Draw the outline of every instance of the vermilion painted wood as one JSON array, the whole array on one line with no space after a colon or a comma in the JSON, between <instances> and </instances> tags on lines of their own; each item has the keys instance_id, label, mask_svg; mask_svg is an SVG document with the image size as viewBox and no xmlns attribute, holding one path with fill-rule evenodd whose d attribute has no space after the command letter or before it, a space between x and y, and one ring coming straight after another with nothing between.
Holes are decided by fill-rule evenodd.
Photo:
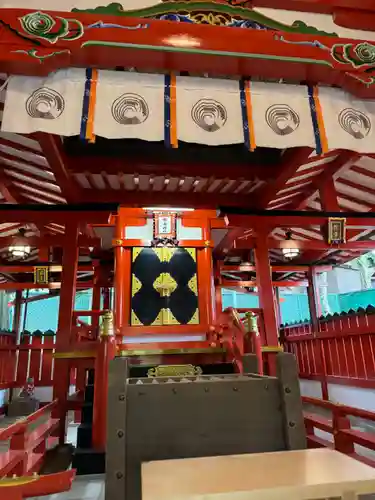
<instances>
[{"instance_id":1,"label":"vermilion painted wood","mask_svg":"<svg viewBox=\"0 0 375 500\"><path fill-rule=\"evenodd\" d=\"M282 335L285 340L285 347L287 351L292 352L296 355L300 376L304 378L315 378L324 382L324 377L327 377L327 382L366 387L375 387L375 314L352 314L354 315L338 316L326 321L318 321L318 331L312 329L310 324L286 327L282 329Z\"/></svg>"},{"instance_id":2,"label":"vermilion painted wood","mask_svg":"<svg viewBox=\"0 0 375 500\"><path fill-rule=\"evenodd\" d=\"M147 23L142 19L81 13L47 12L56 22L57 30L60 25L60 18L79 21L84 27L82 35L73 40L71 36L59 35L53 46L45 39L31 39L29 34L22 29L20 18L34 11L24 9L1 9L0 58L0 72L33 75L43 75L64 67L90 67L113 68L124 64L142 69L186 71L221 75L224 63L226 75L244 75L328 84L340 86L361 97L375 97L375 86L362 83L358 78L371 81L365 71L369 66L363 65L355 67L349 62L335 60L331 55L331 48L338 43L349 45L353 51L358 44L358 40L317 35L285 34L288 44L281 40L278 32L271 30L230 29L223 27L185 23L182 28L181 23L147 19ZM130 28L121 30L104 26L99 29L87 28L98 21ZM182 37L190 39L195 47L191 50L191 43L179 50L174 41ZM324 50L315 45L317 40L329 50ZM341 18L349 21L355 15L346 17L341 12ZM77 31L77 22L70 28ZM33 57L29 51L35 51Z\"/></svg>"},{"instance_id":3,"label":"vermilion painted wood","mask_svg":"<svg viewBox=\"0 0 375 500\"><path fill-rule=\"evenodd\" d=\"M370 421L375 422L375 413L368 411L337 404L330 402L308 397L303 397L303 402L313 406L323 408L331 411L332 418L327 418L310 412L305 414L305 423L307 434L308 443L310 447L319 447L323 446L331 447L354 458L361 460L361 456L355 453L354 443L374 451L375 448L375 442L373 434L352 429L349 417L352 416ZM327 440L315 436L315 428L320 429L333 435L333 444ZM374 467L375 461L372 460L365 462Z\"/></svg>"}]
</instances>

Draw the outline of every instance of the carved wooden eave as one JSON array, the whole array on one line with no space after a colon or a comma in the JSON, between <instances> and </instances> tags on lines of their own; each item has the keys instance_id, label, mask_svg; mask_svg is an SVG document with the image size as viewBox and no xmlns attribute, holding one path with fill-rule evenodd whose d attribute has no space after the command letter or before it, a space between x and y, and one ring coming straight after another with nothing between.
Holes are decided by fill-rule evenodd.
<instances>
[{"instance_id":1,"label":"carved wooden eave","mask_svg":"<svg viewBox=\"0 0 375 500\"><path fill-rule=\"evenodd\" d=\"M213 76L223 74L223 65L228 75L279 79L339 86L363 98L374 98L375 45L369 41L338 37L300 22L289 25L274 21L253 11L226 5L224 13L215 13L221 4L214 7L210 17L217 16L221 26L204 24L160 20L161 14L157 12L162 3L155 7L154 19L147 17L134 17L142 14L142 10L126 12L114 4L109 8L95 8L88 13L76 10L72 13L21 9L0 9L1 36L0 41L0 72L34 75L47 74L59 68L72 66L79 67L91 66L111 69L123 65L150 70L188 71L201 73L208 72ZM248 22L248 28L230 29L226 27L236 23L241 26ZM203 15L209 14L197 12L193 16L198 22Z\"/></svg>"}]
</instances>

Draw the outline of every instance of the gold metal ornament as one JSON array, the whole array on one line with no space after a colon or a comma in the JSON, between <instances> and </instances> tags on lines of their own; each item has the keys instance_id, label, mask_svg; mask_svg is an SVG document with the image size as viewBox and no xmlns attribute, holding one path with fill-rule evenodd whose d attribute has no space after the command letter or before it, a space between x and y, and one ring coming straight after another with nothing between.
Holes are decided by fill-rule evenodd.
<instances>
[{"instance_id":1,"label":"gold metal ornament","mask_svg":"<svg viewBox=\"0 0 375 500\"><path fill-rule=\"evenodd\" d=\"M199 366L195 366L191 364L187 364L185 365L160 365L154 368L149 369L147 373L148 377L186 377L190 376L193 377L202 375L203 371Z\"/></svg>"},{"instance_id":2,"label":"gold metal ornament","mask_svg":"<svg viewBox=\"0 0 375 500\"><path fill-rule=\"evenodd\" d=\"M113 336L114 334L113 314L111 310L107 310L102 317L102 320L99 331L99 335L100 337L109 336Z\"/></svg>"}]
</instances>

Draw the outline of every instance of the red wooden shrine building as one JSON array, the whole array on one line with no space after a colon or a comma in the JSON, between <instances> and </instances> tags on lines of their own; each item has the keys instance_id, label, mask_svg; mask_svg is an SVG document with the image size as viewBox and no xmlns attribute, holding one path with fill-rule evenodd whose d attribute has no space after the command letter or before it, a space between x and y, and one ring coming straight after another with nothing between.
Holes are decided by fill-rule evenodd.
<instances>
[{"instance_id":1,"label":"red wooden shrine building","mask_svg":"<svg viewBox=\"0 0 375 500\"><path fill-rule=\"evenodd\" d=\"M132 357L135 365L231 363L241 372L244 352L257 352L260 370L275 375L275 355L282 349L295 353L301 377L321 382L322 401L308 401L332 410L334 419L305 415L310 446L332 445L314 434L314 427L334 433L336 449L373 465L375 461L357 455L354 442L375 450L374 436L348 429L350 415L375 421L375 414L343 406L339 408L329 401L329 384L337 383L375 389L374 312L370 310L322 319L316 283L317 275L375 248L375 150L374 133L375 9L372 2L288 0L281 10L275 1L161 2L132 10L113 4L106 7L76 5L71 13L48 9L40 3L35 10L19 3L0 9L0 53L2 129L0 133L0 290L16 290L13 334L0 336L0 390L22 387L29 375L37 386L53 386L53 401L22 422L0 431L0 440L11 440L10 451L0 456L0 476L33 474L39 470L50 435L64 443L67 411L84 412L83 393L90 368L104 375L95 382L91 448L101 453L105 447L107 381L108 363L117 353ZM57 335L21 338L20 305L36 298L22 297L22 291L41 288L60 297ZM280 324L278 289L290 286L307 286L311 322L287 327ZM72 472L14 485L19 498L69 488ZM259 310L222 310L221 289L258 290ZM75 292L81 289L93 289L91 311L74 311ZM47 414L46 424L33 433L26 426ZM77 392L68 395L72 380Z\"/></svg>"}]
</instances>

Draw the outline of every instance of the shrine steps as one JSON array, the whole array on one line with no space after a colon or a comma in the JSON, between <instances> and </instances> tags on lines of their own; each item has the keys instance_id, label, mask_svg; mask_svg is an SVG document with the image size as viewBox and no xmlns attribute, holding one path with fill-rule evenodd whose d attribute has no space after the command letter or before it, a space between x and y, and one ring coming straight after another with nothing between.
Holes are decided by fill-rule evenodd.
<instances>
[{"instance_id":1,"label":"shrine steps","mask_svg":"<svg viewBox=\"0 0 375 500\"><path fill-rule=\"evenodd\" d=\"M94 450L92 447L92 433L93 411L94 391L95 375L94 370L88 370L88 379L84 394L84 403L82 407L81 418L81 423L77 430L77 447L74 454L72 466L77 470L77 475L101 474L105 472L105 452Z\"/></svg>"}]
</instances>

